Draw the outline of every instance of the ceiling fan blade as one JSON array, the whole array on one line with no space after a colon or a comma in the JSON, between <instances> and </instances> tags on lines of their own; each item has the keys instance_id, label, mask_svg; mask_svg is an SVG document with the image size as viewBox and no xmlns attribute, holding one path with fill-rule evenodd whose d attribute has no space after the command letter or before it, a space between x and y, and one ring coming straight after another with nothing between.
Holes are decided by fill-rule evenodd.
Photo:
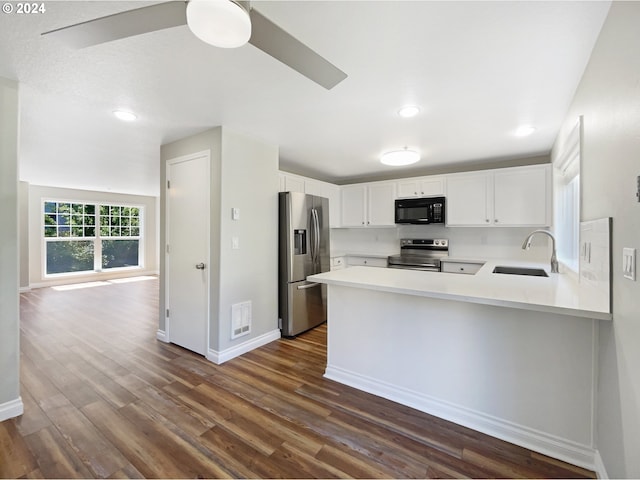
<instances>
[{"instance_id":1,"label":"ceiling fan blade","mask_svg":"<svg viewBox=\"0 0 640 480\"><path fill-rule=\"evenodd\" d=\"M327 89L332 88L346 78L347 74L342 71L254 9L251 9L250 13L252 28L252 32L249 42L258 48Z\"/></svg>"},{"instance_id":2,"label":"ceiling fan blade","mask_svg":"<svg viewBox=\"0 0 640 480\"><path fill-rule=\"evenodd\" d=\"M74 48L83 48L132 36L183 25L187 24L185 1L171 1L119 13L43 33L42 35L55 38Z\"/></svg>"}]
</instances>

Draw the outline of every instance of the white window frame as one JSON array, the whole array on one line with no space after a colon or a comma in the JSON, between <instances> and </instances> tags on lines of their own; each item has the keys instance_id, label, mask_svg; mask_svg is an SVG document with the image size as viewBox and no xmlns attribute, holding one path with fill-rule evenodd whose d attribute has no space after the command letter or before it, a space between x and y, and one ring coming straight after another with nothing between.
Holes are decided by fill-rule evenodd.
<instances>
[{"instance_id":1,"label":"white window frame","mask_svg":"<svg viewBox=\"0 0 640 480\"><path fill-rule=\"evenodd\" d=\"M579 270L579 248L580 240L579 236L581 215L580 198L580 176L583 130L583 119L581 115L577 122L566 138L562 147L554 161L554 172L556 193L555 218L555 230L557 238L558 258L567 268L577 274Z\"/></svg>"},{"instance_id":2,"label":"white window frame","mask_svg":"<svg viewBox=\"0 0 640 480\"><path fill-rule=\"evenodd\" d=\"M144 205L121 202L112 202L85 200L74 200L55 198L46 198L42 197L40 203L41 207L40 218L41 254L42 274L44 278L57 278L94 275L109 272L140 270L144 269L145 262L144 253L144 222L145 210ZM45 205L48 202L90 205L95 205L95 237L57 237L47 237L44 233ZM47 273L47 244L54 241L93 241L94 247L93 269L74 272ZM100 236L100 206L113 206L137 208L139 212L139 236ZM102 240L138 240L138 265L132 266L102 269Z\"/></svg>"}]
</instances>

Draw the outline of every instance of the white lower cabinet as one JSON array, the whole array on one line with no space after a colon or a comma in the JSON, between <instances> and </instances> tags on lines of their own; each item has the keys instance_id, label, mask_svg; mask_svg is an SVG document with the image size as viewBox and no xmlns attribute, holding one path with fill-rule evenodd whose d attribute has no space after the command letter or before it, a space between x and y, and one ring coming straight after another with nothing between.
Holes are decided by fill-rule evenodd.
<instances>
[{"instance_id":1,"label":"white lower cabinet","mask_svg":"<svg viewBox=\"0 0 640 480\"><path fill-rule=\"evenodd\" d=\"M360 256L349 255L347 258L347 266L359 266L382 267L387 267L387 258L376 257Z\"/></svg>"},{"instance_id":2,"label":"white lower cabinet","mask_svg":"<svg viewBox=\"0 0 640 480\"><path fill-rule=\"evenodd\" d=\"M447 226L521 226L541 227L551 225L551 165L546 164L523 167L515 167L481 172L454 174L450 175L447 180L446 221Z\"/></svg>"},{"instance_id":3,"label":"white lower cabinet","mask_svg":"<svg viewBox=\"0 0 640 480\"><path fill-rule=\"evenodd\" d=\"M485 263L461 262L455 262L441 261L441 272L447 273L451 273L466 274L475 275Z\"/></svg>"}]
</instances>

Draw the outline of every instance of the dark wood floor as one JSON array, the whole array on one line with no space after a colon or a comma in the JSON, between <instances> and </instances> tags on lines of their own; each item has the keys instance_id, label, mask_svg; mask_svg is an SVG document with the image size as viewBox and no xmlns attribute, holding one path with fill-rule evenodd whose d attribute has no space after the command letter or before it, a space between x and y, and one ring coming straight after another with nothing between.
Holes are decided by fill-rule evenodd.
<instances>
[{"instance_id":1,"label":"dark wood floor","mask_svg":"<svg viewBox=\"0 0 640 480\"><path fill-rule=\"evenodd\" d=\"M158 282L154 279L127 283L111 283L73 290L40 289L21 295L21 378L25 415L0 423L0 476L7 478L136 478L141 477L170 478L235 477L263 478L344 477L369 478L529 477L542 478L594 477L593 473L563 463L322 378L326 357L326 327L322 326L293 340L280 340L218 366L176 346L156 341Z\"/></svg>"}]
</instances>

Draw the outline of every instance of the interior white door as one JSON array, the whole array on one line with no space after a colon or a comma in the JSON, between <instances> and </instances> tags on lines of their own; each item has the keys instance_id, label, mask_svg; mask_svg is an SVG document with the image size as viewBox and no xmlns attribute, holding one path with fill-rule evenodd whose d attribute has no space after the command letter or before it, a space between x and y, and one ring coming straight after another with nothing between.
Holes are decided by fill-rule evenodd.
<instances>
[{"instance_id":1,"label":"interior white door","mask_svg":"<svg viewBox=\"0 0 640 480\"><path fill-rule=\"evenodd\" d=\"M167 245L167 303L168 315L167 320L169 341L202 355L206 354L208 342L209 294L209 242L210 154L207 152L167 161Z\"/></svg>"}]
</instances>

